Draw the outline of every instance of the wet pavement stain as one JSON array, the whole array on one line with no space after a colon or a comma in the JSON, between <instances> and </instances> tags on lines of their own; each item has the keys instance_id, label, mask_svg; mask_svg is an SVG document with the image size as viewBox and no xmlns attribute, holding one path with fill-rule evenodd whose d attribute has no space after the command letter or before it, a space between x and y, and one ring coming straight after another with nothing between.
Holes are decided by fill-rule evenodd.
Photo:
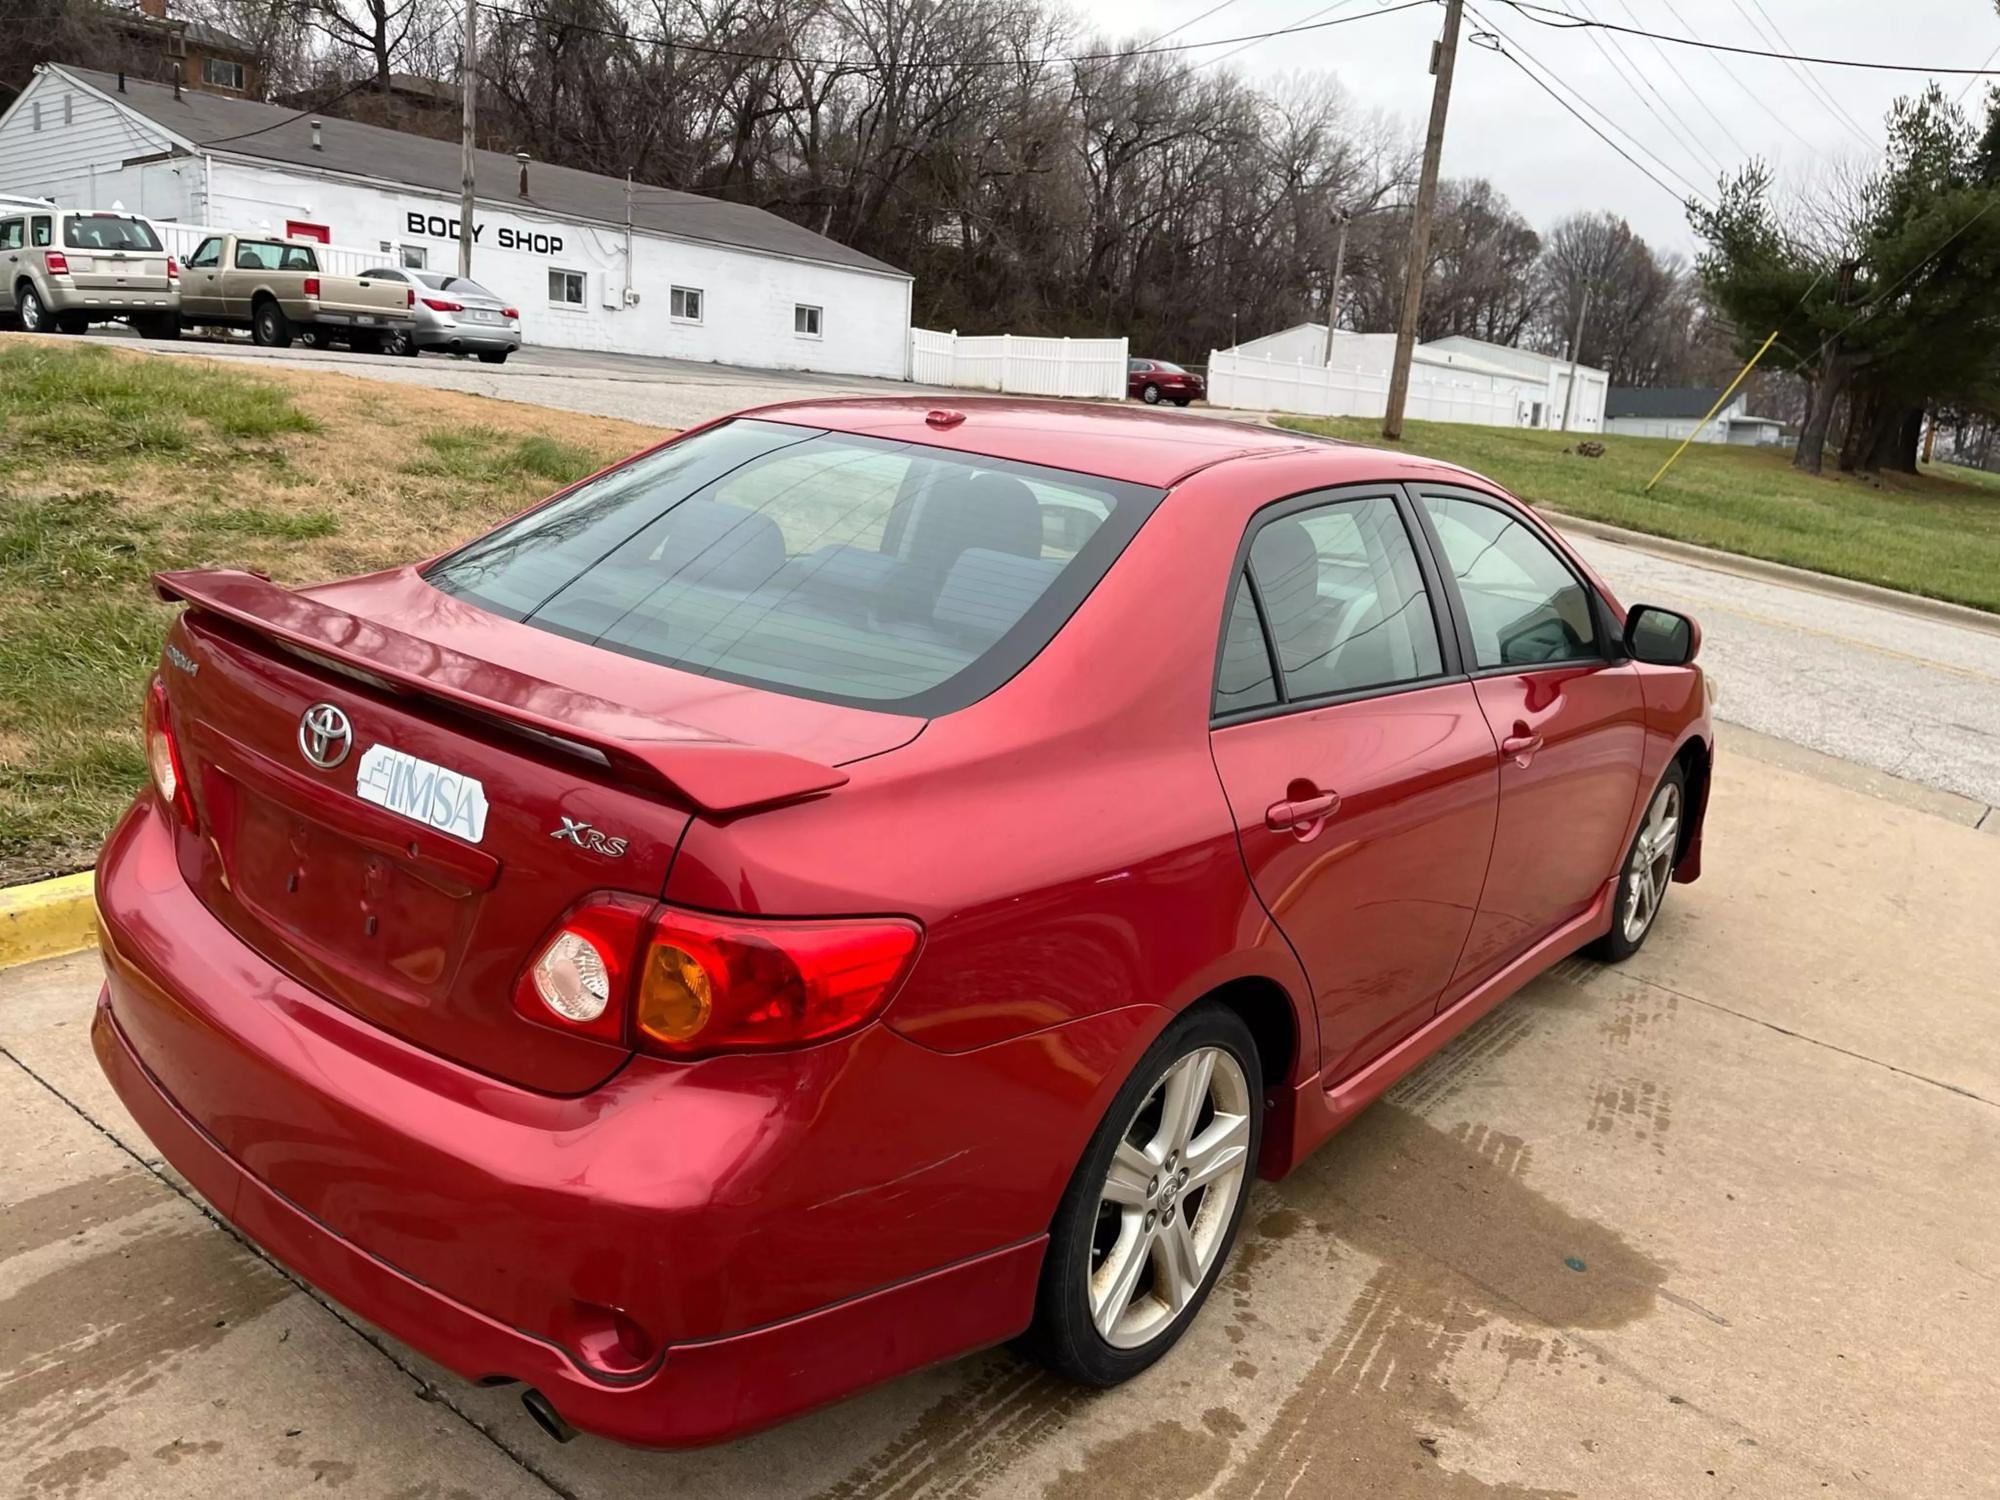
<instances>
[{"instance_id":1,"label":"wet pavement stain","mask_svg":"<svg viewBox=\"0 0 2000 1500\"><path fill-rule=\"evenodd\" d=\"M31 1497L70 1497L83 1495L98 1490L114 1471L128 1461L130 1455L121 1448L106 1445L77 1449L35 1467L22 1476L22 1496Z\"/></svg>"},{"instance_id":2,"label":"wet pavement stain","mask_svg":"<svg viewBox=\"0 0 2000 1500\"><path fill-rule=\"evenodd\" d=\"M0 1208L0 1262L51 1245L173 1199L169 1191L149 1173L135 1167L60 1186Z\"/></svg>"},{"instance_id":3,"label":"wet pavement stain","mask_svg":"<svg viewBox=\"0 0 2000 1500\"><path fill-rule=\"evenodd\" d=\"M1227 1434L1191 1429L1171 1421L1161 1421L1097 1444L1084 1455L1081 1469L1065 1469L1043 1491L1044 1500L1099 1500L1107 1494L1144 1495L1150 1500L1191 1500L1206 1493L1221 1472L1231 1450Z\"/></svg>"},{"instance_id":4,"label":"wet pavement stain","mask_svg":"<svg viewBox=\"0 0 2000 1500\"><path fill-rule=\"evenodd\" d=\"M1585 1128L1602 1135L1621 1135L1642 1144L1649 1144L1657 1155L1666 1154L1666 1136L1671 1127L1673 1094L1669 1086L1633 1077L1601 1079L1592 1086L1590 1111Z\"/></svg>"},{"instance_id":5,"label":"wet pavement stain","mask_svg":"<svg viewBox=\"0 0 2000 1500\"><path fill-rule=\"evenodd\" d=\"M840 1481L820 1492L820 1500L900 1500L917 1495L965 1500L987 1493L1019 1456L1063 1424L1096 1394L1070 1383L1004 1350L971 1361L966 1383L934 1403L906 1431Z\"/></svg>"},{"instance_id":6,"label":"wet pavement stain","mask_svg":"<svg viewBox=\"0 0 2000 1500\"><path fill-rule=\"evenodd\" d=\"M0 1356L0 1468L30 1452L51 1448L151 1382L171 1362L220 1340L231 1327L281 1301L293 1287L267 1265L203 1224L153 1230L35 1280L0 1302L5 1354Z\"/></svg>"},{"instance_id":7,"label":"wet pavement stain","mask_svg":"<svg viewBox=\"0 0 2000 1500\"><path fill-rule=\"evenodd\" d=\"M1521 1139L1469 1123L1444 1131L1404 1108L1380 1103L1277 1189L1282 1198L1346 1247L1381 1262L1314 1365L1283 1403L1273 1424L1220 1490L1228 1500L1259 1500L1288 1495L1444 1496L1470 1500L1543 1500L1557 1492L1485 1480L1451 1466L1451 1432L1465 1420L1465 1402L1448 1378L1453 1358L1468 1347L1499 1350L1508 1372L1564 1359L1570 1350L1556 1330L1614 1328L1653 1309L1667 1270L1604 1227L1571 1214L1527 1185L1532 1152ZM1569 1270L1566 1259L1585 1263L1582 1274Z\"/></svg>"}]
</instances>

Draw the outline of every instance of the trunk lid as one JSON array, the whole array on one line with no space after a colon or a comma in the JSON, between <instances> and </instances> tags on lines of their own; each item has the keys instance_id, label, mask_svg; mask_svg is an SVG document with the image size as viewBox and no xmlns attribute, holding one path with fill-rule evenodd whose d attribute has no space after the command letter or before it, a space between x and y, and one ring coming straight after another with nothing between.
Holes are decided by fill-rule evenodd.
<instances>
[{"instance_id":1,"label":"trunk lid","mask_svg":"<svg viewBox=\"0 0 2000 1500\"><path fill-rule=\"evenodd\" d=\"M263 958L334 1002L416 1045L545 1093L579 1093L598 1085L624 1062L625 1049L526 1021L512 1009L516 980L565 913L589 892L612 890L657 899L682 833L695 812L732 816L833 789L847 776L819 760L560 685L579 680L610 687L620 675L584 646L596 673L525 626L544 648L534 674L482 648L502 622L438 596L413 575L387 575L307 596L240 572L161 575L159 593L188 603L163 669L178 746L201 828L178 835L180 872L205 905ZM391 619L422 590L446 607L423 616L424 634ZM690 707L709 684L691 678ZM914 733L903 721L877 734Z\"/></svg>"}]
</instances>

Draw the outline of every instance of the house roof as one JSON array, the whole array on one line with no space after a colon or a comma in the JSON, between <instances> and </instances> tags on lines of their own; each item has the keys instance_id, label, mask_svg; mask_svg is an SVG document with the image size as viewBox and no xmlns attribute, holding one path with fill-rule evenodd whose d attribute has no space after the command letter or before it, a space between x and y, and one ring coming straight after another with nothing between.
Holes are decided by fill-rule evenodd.
<instances>
[{"instance_id":1,"label":"house roof","mask_svg":"<svg viewBox=\"0 0 2000 1500\"><path fill-rule=\"evenodd\" d=\"M1614 387L1608 392L1606 414L1610 418L1626 417L1660 419L1704 417L1714 406L1723 393L1723 387L1646 388L1642 387Z\"/></svg>"},{"instance_id":2,"label":"house roof","mask_svg":"<svg viewBox=\"0 0 2000 1500\"><path fill-rule=\"evenodd\" d=\"M312 147L308 114L260 102L188 89L176 100L172 86L128 78L122 95L113 74L64 65L48 65L197 147L288 166L362 176L457 197L461 179L460 144L320 114L323 149ZM641 184L633 189L632 222L636 228L681 238L902 277L905 272L759 208ZM516 194L520 164L510 155L480 149L475 155L481 201L491 206L511 202L556 216L622 226L626 212L625 181L544 162L530 163L528 196Z\"/></svg>"},{"instance_id":3,"label":"house roof","mask_svg":"<svg viewBox=\"0 0 2000 1500\"><path fill-rule=\"evenodd\" d=\"M178 32L184 35L188 42L203 50L239 56L247 60L254 60L256 53L255 44L230 32L201 21L151 16L140 10L114 7L109 12L113 19L129 31Z\"/></svg>"}]
</instances>

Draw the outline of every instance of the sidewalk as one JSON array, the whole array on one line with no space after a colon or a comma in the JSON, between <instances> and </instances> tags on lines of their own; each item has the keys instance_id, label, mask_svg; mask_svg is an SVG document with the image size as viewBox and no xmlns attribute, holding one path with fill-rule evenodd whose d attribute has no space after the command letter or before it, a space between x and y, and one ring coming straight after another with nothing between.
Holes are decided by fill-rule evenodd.
<instances>
[{"instance_id":1,"label":"sidewalk","mask_svg":"<svg viewBox=\"0 0 2000 1500\"><path fill-rule=\"evenodd\" d=\"M2000 1029L1994 1022L2000 844L1935 795L1730 733L1722 747L1702 883L1676 889L1648 950L1616 971L1573 959L1485 1019L1283 1183L1259 1188L1244 1242L1202 1321L1168 1360L1128 1388L1096 1395L1061 1386L1002 1350L918 1375L747 1443L688 1455L641 1454L585 1438L559 1448L531 1427L513 1390L467 1388L319 1303L208 1219L157 1163L98 1077L85 1035L98 969L85 957L0 973L0 1204L0 1470L25 1496L350 1494L365 1497L690 1496L1404 1497L1982 1496L2000 1471L2000 1244Z\"/></svg>"}]
</instances>

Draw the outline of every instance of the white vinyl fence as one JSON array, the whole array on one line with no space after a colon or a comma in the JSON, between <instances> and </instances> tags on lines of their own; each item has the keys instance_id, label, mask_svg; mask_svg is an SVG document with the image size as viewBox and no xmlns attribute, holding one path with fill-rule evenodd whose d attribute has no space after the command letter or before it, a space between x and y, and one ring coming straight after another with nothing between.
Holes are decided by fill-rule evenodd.
<instances>
[{"instance_id":1,"label":"white vinyl fence","mask_svg":"<svg viewBox=\"0 0 2000 1500\"><path fill-rule=\"evenodd\" d=\"M1281 361L1217 350L1211 354L1207 374L1209 404L1242 409L1288 411L1307 415L1381 417L1386 411L1389 377L1386 371ZM1419 362L1413 363L1406 415L1414 419L1478 425L1527 426L1531 413L1523 383L1501 376L1451 369Z\"/></svg>"},{"instance_id":2,"label":"white vinyl fence","mask_svg":"<svg viewBox=\"0 0 2000 1500\"><path fill-rule=\"evenodd\" d=\"M203 240L213 235L233 232L246 239L276 240L306 246L314 251L320 269L332 275L358 276L364 270L393 264L392 257L378 250L324 244L309 238L287 239L284 235L246 231L228 231L177 222L156 222L155 226L167 251L185 267L187 259Z\"/></svg>"},{"instance_id":3,"label":"white vinyl fence","mask_svg":"<svg viewBox=\"0 0 2000 1500\"><path fill-rule=\"evenodd\" d=\"M911 378L915 383L972 388L1018 394L1122 399L1126 393L1128 342L1124 339L1080 339L1013 336L969 336L911 328Z\"/></svg>"}]
</instances>

